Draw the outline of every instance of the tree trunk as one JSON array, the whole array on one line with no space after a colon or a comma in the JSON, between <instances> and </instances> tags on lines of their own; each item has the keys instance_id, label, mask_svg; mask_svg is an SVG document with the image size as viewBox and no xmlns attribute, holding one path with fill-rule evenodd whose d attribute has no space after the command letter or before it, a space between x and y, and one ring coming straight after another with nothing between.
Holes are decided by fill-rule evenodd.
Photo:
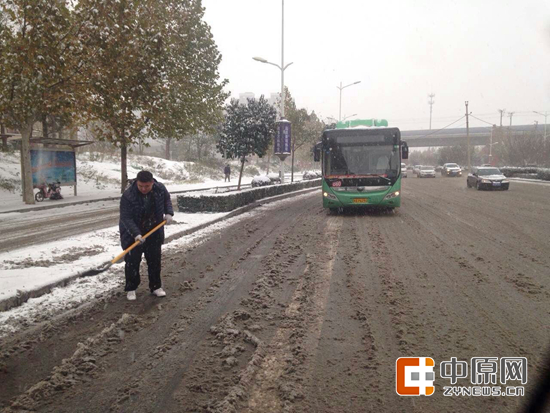
<instances>
[{"instance_id":1,"label":"tree trunk","mask_svg":"<svg viewBox=\"0 0 550 413\"><path fill-rule=\"evenodd\" d=\"M240 175L239 173L238 187L237 190L240 190L241 180L244 168L245 159L244 155L241 161Z\"/></svg>"},{"instance_id":2,"label":"tree trunk","mask_svg":"<svg viewBox=\"0 0 550 413\"><path fill-rule=\"evenodd\" d=\"M165 158L166 160L170 160L171 159L170 152L171 138L166 138L165 153Z\"/></svg>"},{"instance_id":3,"label":"tree trunk","mask_svg":"<svg viewBox=\"0 0 550 413\"><path fill-rule=\"evenodd\" d=\"M121 153L121 193L125 193L124 192L126 188L128 178L127 173L127 145L125 137L123 132L122 136Z\"/></svg>"},{"instance_id":4,"label":"tree trunk","mask_svg":"<svg viewBox=\"0 0 550 413\"><path fill-rule=\"evenodd\" d=\"M44 115L42 121L42 136L45 138L47 138L49 133L48 128L47 115Z\"/></svg>"},{"instance_id":5,"label":"tree trunk","mask_svg":"<svg viewBox=\"0 0 550 413\"><path fill-rule=\"evenodd\" d=\"M267 161L266 175L269 175L270 161L271 153L269 150L268 154Z\"/></svg>"},{"instance_id":6,"label":"tree trunk","mask_svg":"<svg viewBox=\"0 0 550 413\"><path fill-rule=\"evenodd\" d=\"M6 131L4 124L0 124L0 133L2 140L2 152L8 152L7 140Z\"/></svg>"},{"instance_id":7,"label":"tree trunk","mask_svg":"<svg viewBox=\"0 0 550 413\"><path fill-rule=\"evenodd\" d=\"M22 126L21 131L22 138L21 153L21 157L22 179L21 179L23 190L23 201L27 204L35 204L33 189L32 174L30 154L30 140L32 133L33 122L30 122Z\"/></svg>"}]
</instances>

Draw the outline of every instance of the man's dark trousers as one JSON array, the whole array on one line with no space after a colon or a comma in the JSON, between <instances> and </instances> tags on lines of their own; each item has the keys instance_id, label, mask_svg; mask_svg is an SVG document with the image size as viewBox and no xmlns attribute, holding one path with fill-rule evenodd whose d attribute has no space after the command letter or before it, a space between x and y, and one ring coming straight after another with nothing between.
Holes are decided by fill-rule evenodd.
<instances>
[{"instance_id":1,"label":"man's dark trousers","mask_svg":"<svg viewBox=\"0 0 550 413\"><path fill-rule=\"evenodd\" d=\"M136 247L125 256L125 276L126 280L125 291L133 291L137 289L140 283L140 272L139 272L142 255L144 255L147 262L149 282L149 288L151 292L161 287L161 253L162 241L157 231L151 235L146 239L145 243Z\"/></svg>"}]
</instances>

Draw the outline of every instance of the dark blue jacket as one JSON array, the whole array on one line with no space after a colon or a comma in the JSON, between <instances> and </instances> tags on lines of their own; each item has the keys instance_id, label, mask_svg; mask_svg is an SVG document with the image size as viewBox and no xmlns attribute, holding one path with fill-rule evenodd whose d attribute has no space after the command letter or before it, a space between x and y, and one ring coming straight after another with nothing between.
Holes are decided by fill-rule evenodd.
<instances>
[{"instance_id":1,"label":"dark blue jacket","mask_svg":"<svg viewBox=\"0 0 550 413\"><path fill-rule=\"evenodd\" d=\"M122 247L125 249L135 242L135 236L142 235L138 225L142 220L143 211L139 197L141 196L137 186L137 181L134 181L132 185L124 192L121 198L119 227ZM165 186L155 180L151 191L155 201L155 220L157 224L163 221L164 214L174 215L174 213L169 193ZM164 226L157 230L161 238L161 242L164 242Z\"/></svg>"}]
</instances>

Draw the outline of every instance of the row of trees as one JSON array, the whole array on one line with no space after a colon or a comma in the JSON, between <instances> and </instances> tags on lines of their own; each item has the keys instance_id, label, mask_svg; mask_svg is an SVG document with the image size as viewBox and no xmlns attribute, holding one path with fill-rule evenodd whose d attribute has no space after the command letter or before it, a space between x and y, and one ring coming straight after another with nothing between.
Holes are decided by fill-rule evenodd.
<instances>
[{"instance_id":1,"label":"row of trees","mask_svg":"<svg viewBox=\"0 0 550 413\"><path fill-rule=\"evenodd\" d=\"M76 2L65 0L0 0L0 123L19 130L22 136L22 161L24 202L34 203L29 153L29 143L35 122L43 122L45 134L52 119L59 125L89 125L97 139L107 141L121 149L121 188L125 187L127 178L126 157L129 146L138 143L144 136L171 141L189 134L213 131L223 118L221 108L228 95L222 92L227 80L220 80L218 69L221 57L208 26L203 20L204 10L200 0L80 0Z\"/></svg>"},{"instance_id":2,"label":"row of trees","mask_svg":"<svg viewBox=\"0 0 550 413\"><path fill-rule=\"evenodd\" d=\"M493 145L492 155L494 159L498 159L501 165L517 166L536 165L550 167L550 138L543 137L543 130L527 131L519 133L512 133L508 128L496 128L493 137L493 141L498 143Z\"/></svg>"}]
</instances>

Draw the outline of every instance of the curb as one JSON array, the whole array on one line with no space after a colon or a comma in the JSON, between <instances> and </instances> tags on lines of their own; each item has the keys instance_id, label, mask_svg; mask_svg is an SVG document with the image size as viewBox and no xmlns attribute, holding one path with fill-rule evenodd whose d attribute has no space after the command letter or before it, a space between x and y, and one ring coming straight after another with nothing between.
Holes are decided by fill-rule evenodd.
<instances>
[{"instance_id":1,"label":"curb","mask_svg":"<svg viewBox=\"0 0 550 413\"><path fill-rule=\"evenodd\" d=\"M171 235L165 238L165 244L183 237L203 229L209 226L229 219L247 212L264 204L267 204L318 190L322 187L318 187L308 188L259 200L230 212L226 215L213 220ZM6 311L12 308L20 306L26 302L31 298L36 298L48 293L54 288L65 286L76 279L81 278L81 272L58 281L48 284L36 289L23 291L19 290L15 296L0 300L0 312Z\"/></svg>"}]
</instances>

